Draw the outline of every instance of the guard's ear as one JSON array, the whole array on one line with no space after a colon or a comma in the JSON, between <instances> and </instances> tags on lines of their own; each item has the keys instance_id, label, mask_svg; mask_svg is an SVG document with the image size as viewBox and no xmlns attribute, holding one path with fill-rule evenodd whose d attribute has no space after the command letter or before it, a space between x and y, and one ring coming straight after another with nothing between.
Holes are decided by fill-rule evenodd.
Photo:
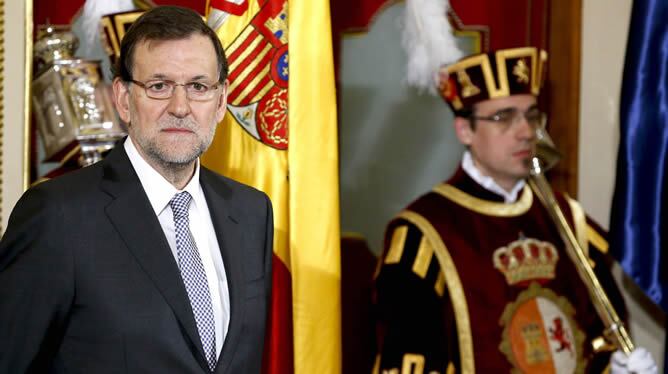
<instances>
[{"instance_id":1,"label":"guard's ear","mask_svg":"<svg viewBox=\"0 0 668 374\"><path fill-rule=\"evenodd\" d=\"M229 85L229 81L226 79L222 86L222 94L219 98L217 105L216 112L216 122L219 123L222 121L226 112L227 101L227 97Z\"/></svg>"},{"instance_id":2,"label":"guard's ear","mask_svg":"<svg viewBox=\"0 0 668 374\"><path fill-rule=\"evenodd\" d=\"M112 86L114 103L117 110L122 121L129 125L130 122L130 94L128 84L120 79L121 78L116 77L113 82Z\"/></svg>"},{"instance_id":3,"label":"guard's ear","mask_svg":"<svg viewBox=\"0 0 668 374\"><path fill-rule=\"evenodd\" d=\"M455 131L457 137L462 144L467 146L471 144L473 136L473 131L470 120L462 117L456 116L454 122Z\"/></svg>"}]
</instances>

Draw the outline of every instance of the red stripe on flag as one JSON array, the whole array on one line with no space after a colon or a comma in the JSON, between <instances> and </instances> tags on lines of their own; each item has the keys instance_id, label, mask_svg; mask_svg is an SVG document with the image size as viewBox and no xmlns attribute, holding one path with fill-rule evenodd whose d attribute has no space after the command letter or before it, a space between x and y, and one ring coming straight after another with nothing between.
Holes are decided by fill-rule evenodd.
<instances>
[{"instance_id":1,"label":"red stripe on flag","mask_svg":"<svg viewBox=\"0 0 668 374\"><path fill-rule=\"evenodd\" d=\"M265 341L265 345L263 361L263 374L294 374L293 343L292 289L291 280L291 273L283 263L280 258L273 254L272 271L272 286L271 307L269 319L267 323L267 335Z\"/></svg>"},{"instance_id":2,"label":"red stripe on flag","mask_svg":"<svg viewBox=\"0 0 668 374\"><path fill-rule=\"evenodd\" d=\"M235 82L237 77L245 70L247 66L253 62L256 58L269 43L265 40L264 40L258 44L258 45L230 74L228 81ZM247 76L246 80L251 80L256 76L258 71L260 71L265 68L267 64L271 62L272 51L270 50L257 65L251 73Z\"/></svg>"},{"instance_id":3,"label":"red stripe on flag","mask_svg":"<svg viewBox=\"0 0 668 374\"><path fill-rule=\"evenodd\" d=\"M253 29L248 35L234 51L234 52L230 54L227 57L229 64L231 64L238 58L240 54L244 52L248 47L258 36L263 38L263 36ZM250 27L252 26L247 26Z\"/></svg>"},{"instance_id":4,"label":"red stripe on flag","mask_svg":"<svg viewBox=\"0 0 668 374\"><path fill-rule=\"evenodd\" d=\"M237 106L244 106L252 104L251 100L270 82L272 81L271 75L268 74L261 78L261 79L255 87L240 101L236 102L236 98L230 92L230 100L235 102ZM275 85L272 85L267 93L256 101L261 101L263 97L273 92L276 87Z\"/></svg>"},{"instance_id":5,"label":"red stripe on flag","mask_svg":"<svg viewBox=\"0 0 668 374\"><path fill-rule=\"evenodd\" d=\"M237 101L242 90L246 88L246 86L250 81L250 79L246 79L243 83L238 86L232 91L229 94L230 102L234 102L235 105L242 106L248 105L252 103L251 101L272 79L270 74L266 74L259 79L251 90L241 101ZM258 65L253 74L257 74L261 68L263 68L267 66Z\"/></svg>"},{"instance_id":6,"label":"red stripe on flag","mask_svg":"<svg viewBox=\"0 0 668 374\"><path fill-rule=\"evenodd\" d=\"M222 0L210 0L210 7L213 8L218 9L236 16L242 16L248 8L248 1L244 0L239 4L230 1Z\"/></svg>"}]
</instances>

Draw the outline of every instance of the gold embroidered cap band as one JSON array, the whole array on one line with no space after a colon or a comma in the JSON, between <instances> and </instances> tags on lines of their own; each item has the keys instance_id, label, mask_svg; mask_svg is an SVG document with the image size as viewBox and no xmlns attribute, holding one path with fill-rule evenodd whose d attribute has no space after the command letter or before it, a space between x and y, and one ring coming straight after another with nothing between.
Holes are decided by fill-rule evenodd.
<instances>
[{"instance_id":1,"label":"gold embroidered cap band","mask_svg":"<svg viewBox=\"0 0 668 374\"><path fill-rule=\"evenodd\" d=\"M538 96L546 75L547 59L547 52L533 47L523 47L521 48L505 49L469 56L453 64L441 68L438 73L437 82L439 92L455 113L470 111L473 105L480 101L520 94L530 94Z\"/></svg>"}]
</instances>

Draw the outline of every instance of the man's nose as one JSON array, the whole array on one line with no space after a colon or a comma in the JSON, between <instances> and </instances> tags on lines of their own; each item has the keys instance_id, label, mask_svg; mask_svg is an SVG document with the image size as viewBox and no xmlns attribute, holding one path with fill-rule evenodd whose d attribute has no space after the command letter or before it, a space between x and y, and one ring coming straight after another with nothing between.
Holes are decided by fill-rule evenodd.
<instances>
[{"instance_id":1,"label":"man's nose","mask_svg":"<svg viewBox=\"0 0 668 374\"><path fill-rule=\"evenodd\" d=\"M185 87L176 85L172 94L173 95L169 98L169 102L168 109L169 113L176 117L181 118L185 117L191 112L190 103L187 97L187 93Z\"/></svg>"},{"instance_id":2,"label":"man's nose","mask_svg":"<svg viewBox=\"0 0 668 374\"><path fill-rule=\"evenodd\" d=\"M536 128L528 122L525 116L521 116L517 120L514 127L515 127L516 135L519 139L526 140L530 140L535 139L536 135Z\"/></svg>"}]
</instances>

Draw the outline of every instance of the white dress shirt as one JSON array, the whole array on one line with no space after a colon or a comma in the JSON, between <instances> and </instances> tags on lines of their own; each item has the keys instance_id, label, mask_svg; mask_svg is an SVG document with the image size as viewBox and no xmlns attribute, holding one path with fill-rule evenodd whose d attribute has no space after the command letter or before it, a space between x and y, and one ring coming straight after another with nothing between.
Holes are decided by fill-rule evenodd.
<instances>
[{"instance_id":1,"label":"white dress shirt","mask_svg":"<svg viewBox=\"0 0 668 374\"><path fill-rule=\"evenodd\" d=\"M523 179L517 182L513 188L509 191L507 191L496 183L496 181L491 177L482 174L478 168L474 164L470 151L465 151L461 164L463 170L475 181L486 189L503 197L506 203L512 203L516 201L519 193L525 185L525 180Z\"/></svg>"},{"instance_id":2,"label":"white dress shirt","mask_svg":"<svg viewBox=\"0 0 668 374\"><path fill-rule=\"evenodd\" d=\"M169 202L178 192L188 191L192 197L189 209L189 227L192 234L205 270L213 307L215 325L216 351L219 357L229 327L230 305L228 285L220 249L206 200L199 180L200 170L199 160L196 161L195 173L183 190L178 190L146 162L138 152L129 136L124 143L124 147L164 232L175 260L178 264L173 214Z\"/></svg>"}]
</instances>

